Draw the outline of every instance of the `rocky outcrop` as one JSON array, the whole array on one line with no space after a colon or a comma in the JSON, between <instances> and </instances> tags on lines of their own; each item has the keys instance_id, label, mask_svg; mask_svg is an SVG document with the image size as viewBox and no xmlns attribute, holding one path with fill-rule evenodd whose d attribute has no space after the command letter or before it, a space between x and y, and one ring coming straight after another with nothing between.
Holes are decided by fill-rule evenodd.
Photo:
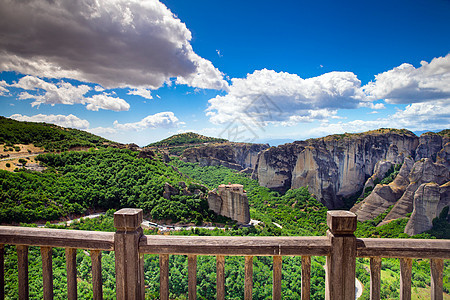
<instances>
[{"instance_id":1,"label":"rocky outcrop","mask_svg":"<svg viewBox=\"0 0 450 300\"><path fill-rule=\"evenodd\" d=\"M221 165L239 171L248 168L253 169L257 160L259 152L268 148L268 144L257 144L235 143L223 143L219 144L210 144L186 149L183 153L182 156L183 161L194 163L200 163L201 166L212 166Z\"/></svg>"},{"instance_id":2,"label":"rocky outcrop","mask_svg":"<svg viewBox=\"0 0 450 300\"><path fill-rule=\"evenodd\" d=\"M418 234L433 228L432 220L437 217L445 207L450 205L450 182L440 186L436 183L432 182L433 183L425 183L419 186L414 195L414 209L410 219L405 228L405 233L412 235Z\"/></svg>"},{"instance_id":3,"label":"rocky outcrop","mask_svg":"<svg viewBox=\"0 0 450 300\"><path fill-rule=\"evenodd\" d=\"M243 185L237 184L233 184L229 185L221 185L216 189L208 193L208 204L210 209L216 213L230 218L240 223L244 224L248 224L250 221L249 207L248 200L246 193L243 188Z\"/></svg>"},{"instance_id":4,"label":"rocky outcrop","mask_svg":"<svg viewBox=\"0 0 450 300\"><path fill-rule=\"evenodd\" d=\"M301 141L270 148L261 152L258 157L258 161L252 176L262 185L283 192L291 188L298 188L307 185L310 192L329 208L339 208L342 204L342 198L355 194L363 188L367 178L373 175L376 163L383 160L393 164L402 163L405 158L409 156L414 157L415 151L419 143L419 138L411 132L406 130L382 129L359 134L352 134L334 135L323 138Z\"/></svg>"}]
</instances>

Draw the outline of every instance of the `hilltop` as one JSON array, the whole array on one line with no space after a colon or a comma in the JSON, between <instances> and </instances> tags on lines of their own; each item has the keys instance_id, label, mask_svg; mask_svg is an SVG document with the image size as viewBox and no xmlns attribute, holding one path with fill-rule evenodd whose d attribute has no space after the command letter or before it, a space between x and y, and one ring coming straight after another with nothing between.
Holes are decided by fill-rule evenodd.
<instances>
[{"instance_id":1,"label":"hilltop","mask_svg":"<svg viewBox=\"0 0 450 300\"><path fill-rule=\"evenodd\" d=\"M226 139L210 137L205 136L192 132L183 133L174 135L160 141L148 145L145 147L158 147L156 148L165 147L170 147L187 145L194 144L210 143L214 142L219 143L226 142Z\"/></svg>"}]
</instances>

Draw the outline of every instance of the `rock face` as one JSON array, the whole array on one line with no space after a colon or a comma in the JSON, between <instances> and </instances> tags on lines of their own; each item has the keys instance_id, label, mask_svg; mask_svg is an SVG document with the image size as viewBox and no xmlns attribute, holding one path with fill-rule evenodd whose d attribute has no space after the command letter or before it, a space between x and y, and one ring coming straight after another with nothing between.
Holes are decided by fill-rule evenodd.
<instances>
[{"instance_id":1,"label":"rock face","mask_svg":"<svg viewBox=\"0 0 450 300\"><path fill-rule=\"evenodd\" d=\"M411 132L406 130L382 129L359 134L352 134L334 135L322 138L305 140L267 149L259 154L256 166L252 176L262 185L283 192L291 188L298 188L304 186L308 186L310 192L329 208L338 208L343 204L342 197L347 197L354 194L363 188L367 178L373 175L376 163L383 160L395 164L402 163L405 157L414 156L415 150L419 144L419 138Z\"/></svg>"},{"instance_id":2,"label":"rock face","mask_svg":"<svg viewBox=\"0 0 450 300\"><path fill-rule=\"evenodd\" d=\"M186 149L183 153L183 161L194 163L200 163L201 166L210 166L221 165L239 171L248 168L253 169L257 160L259 152L268 148L268 144L257 144L235 143L220 143L222 144L208 145Z\"/></svg>"},{"instance_id":3,"label":"rock face","mask_svg":"<svg viewBox=\"0 0 450 300\"><path fill-rule=\"evenodd\" d=\"M445 207L450 205L450 182L448 182L440 187L437 183L425 183L419 186L414 195L414 209L410 219L405 228L405 233L412 235L419 234L432 228L432 220L438 216Z\"/></svg>"},{"instance_id":4,"label":"rock face","mask_svg":"<svg viewBox=\"0 0 450 300\"><path fill-rule=\"evenodd\" d=\"M230 218L240 223L247 224L250 222L249 205L247 196L243 188L243 185L237 184L232 184L230 185L220 185L217 190L210 191L208 194L208 204L210 209L216 213Z\"/></svg>"}]
</instances>

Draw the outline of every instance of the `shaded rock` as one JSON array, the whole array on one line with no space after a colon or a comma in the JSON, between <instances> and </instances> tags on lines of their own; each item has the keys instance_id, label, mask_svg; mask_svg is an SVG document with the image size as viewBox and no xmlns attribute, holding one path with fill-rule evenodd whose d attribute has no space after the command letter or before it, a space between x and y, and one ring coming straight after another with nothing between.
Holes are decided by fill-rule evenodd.
<instances>
[{"instance_id":1,"label":"shaded rock","mask_svg":"<svg viewBox=\"0 0 450 300\"><path fill-rule=\"evenodd\" d=\"M170 200L173 195L177 195L179 194L179 190L168 183L166 182L164 185L164 189L163 196L164 198Z\"/></svg>"},{"instance_id":2,"label":"shaded rock","mask_svg":"<svg viewBox=\"0 0 450 300\"><path fill-rule=\"evenodd\" d=\"M149 149L145 149L145 148L140 151L139 150L138 158L149 158L151 159L155 157L155 152Z\"/></svg>"},{"instance_id":3,"label":"shaded rock","mask_svg":"<svg viewBox=\"0 0 450 300\"><path fill-rule=\"evenodd\" d=\"M437 217L438 217L443 208L450 205L450 197L448 196L450 192L450 182L448 182L440 187L437 183L424 183L418 187L414 195L414 209L410 219L405 228L405 232L409 235L414 235L419 234L432 228L432 220Z\"/></svg>"},{"instance_id":4,"label":"shaded rock","mask_svg":"<svg viewBox=\"0 0 450 300\"><path fill-rule=\"evenodd\" d=\"M247 195L243 189L243 185L237 184L225 185L221 184L218 188L213 190L208 193L208 204L210 209L216 213L230 218L240 223L247 224L250 222L249 206L248 201Z\"/></svg>"},{"instance_id":5,"label":"shaded rock","mask_svg":"<svg viewBox=\"0 0 450 300\"><path fill-rule=\"evenodd\" d=\"M416 150L415 160L417 161L423 158L429 158L436 162L437 154L442 148L443 136L433 132L429 132L421 135L419 139L419 144Z\"/></svg>"},{"instance_id":6,"label":"shaded rock","mask_svg":"<svg viewBox=\"0 0 450 300\"><path fill-rule=\"evenodd\" d=\"M247 174L251 174L253 173L253 169L251 168L246 168L242 170L241 169L240 173Z\"/></svg>"}]
</instances>

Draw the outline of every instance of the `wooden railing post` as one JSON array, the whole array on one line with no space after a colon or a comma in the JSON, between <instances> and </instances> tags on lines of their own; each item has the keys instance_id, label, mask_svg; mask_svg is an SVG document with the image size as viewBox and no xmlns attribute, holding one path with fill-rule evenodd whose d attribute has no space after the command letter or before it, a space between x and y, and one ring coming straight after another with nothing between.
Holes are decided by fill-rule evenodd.
<instances>
[{"instance_id":1,"label":"wooden railing post","mask_svg":"<svg viewBox=\"0 0 450 300\"><path fill-rule=\"evenodd\" d=\"M139 241L143 233L141 226L143 218L143 213L141 209L135 209L125 208L114 213L114 224L116 231L114 237L115 259L116 281L116 298L119 300L144 299L144 289L143 266L139 253Z\"/></svg>"},{"instance_id":2,"label":"wooden railing post","mask_svg":"<svg viewBox=\"0 0 450 300\"><path fill-rule=\"evenodd\" d=\"M330 241L331 247L330 253L326 259L326 283L325 300L331 300L339 299L346 300L355 300L355 294L356 259L356 238L354 235L357 225L356 215L348 211L327 211L327 224L329 228L327 235Z\"/></svg>"}]
</instances>

